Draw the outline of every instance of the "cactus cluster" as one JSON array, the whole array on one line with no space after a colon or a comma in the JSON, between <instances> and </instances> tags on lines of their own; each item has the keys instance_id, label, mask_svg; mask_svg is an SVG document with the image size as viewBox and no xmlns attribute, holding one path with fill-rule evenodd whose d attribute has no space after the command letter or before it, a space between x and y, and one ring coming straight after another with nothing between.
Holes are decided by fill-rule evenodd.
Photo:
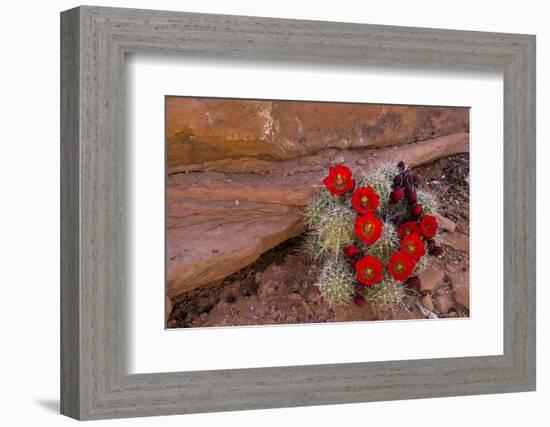
<instances>
[{"instance_id":1,"label":"cactus cluster","mask_svg":"<svg viewBox=\"0 0 550 427\"><path fill-rule=\"evenodd\" d=\"M362 306L366 301L374 310L388 310L399 304L410 287L419 287L420 281L419 276L430 263L429 256L440 256L442 251L437 235L438 229L436 218L437 198L421 185L420 178L401 162L396 165L384 164L371 172L355 179L350 169L342 164L331 167L328 175L323 181L325 187L319 193L305 211L305 219L310 229L306 242L306 250L320 266L320 273L316 284L324 298L333 304L347 304L353 302Z\"/></svg>"}]
</instances>

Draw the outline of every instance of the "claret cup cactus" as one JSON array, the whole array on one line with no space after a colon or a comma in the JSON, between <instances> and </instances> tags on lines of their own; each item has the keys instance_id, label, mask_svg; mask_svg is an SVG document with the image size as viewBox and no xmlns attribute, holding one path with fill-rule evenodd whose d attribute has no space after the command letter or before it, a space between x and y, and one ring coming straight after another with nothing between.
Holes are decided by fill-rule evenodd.
<instances>
[{"instance_id":1,"label":"claret cup cactus","mask_svg":"<svg viewBox=\"0 0 550 427\"><path fill-rule=\"evenodd\" d=\"M349 168L342 164L330 167L328 175L323 179L324 187L306 209L306 219L310 229L306 247L320 267L320 273L316 284L324 297L332 304L354 303L362 307L366 301L375 310L385 310L393 308L401 302L408 288L417 288L420 284L419 274L429 265L429 258L440 256L443 250L438 243L438 226L436 216L437 198L426 189L421 187L421 179L400 161L397 165L386 164L364 176L355 176Z\"/></svg>"}]
</instances>

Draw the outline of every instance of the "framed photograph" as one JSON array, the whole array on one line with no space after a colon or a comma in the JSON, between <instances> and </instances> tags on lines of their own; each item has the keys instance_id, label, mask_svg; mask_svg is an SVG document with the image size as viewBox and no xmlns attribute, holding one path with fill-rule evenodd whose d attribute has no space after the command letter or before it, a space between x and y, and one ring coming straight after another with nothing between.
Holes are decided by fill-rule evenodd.
<instances>
[{"instance_id":1,"label":"framed photograph","mask_svg":"<svg viewBox=\"0 0 550 427\"><path fill-rule=\"evenodd\" d=\"M535 36L95 7L84 6L61 13L61 250L61 412L81 420L527 391L535 390Z\"/></svg>"}]
</instances>

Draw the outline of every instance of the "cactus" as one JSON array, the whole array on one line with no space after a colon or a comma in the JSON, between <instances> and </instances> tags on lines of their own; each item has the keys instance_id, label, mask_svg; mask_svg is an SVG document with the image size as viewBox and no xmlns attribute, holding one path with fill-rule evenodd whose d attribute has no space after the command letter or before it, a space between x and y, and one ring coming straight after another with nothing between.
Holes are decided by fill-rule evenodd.
<instances>
[{"instance_id":1,"label":"cactus","mask_svg":"<svg viewBox=\"0 0 550 427\"><path fill-rule=\"evenodd\" d=\"M398 226L405 222L416 221L422 217L422 208L419 213L410 212L415 203L422 207L424 213L433 214L437 209L437 198L426 188L419 188L420 179L400 161L400 166L386 163L356 180L356 188L347 189L335 196L326 189L322 190L306 210L305 218L311 230L306 241L306 247L320 271L317 284L323 296L332 304L344 304L354 300L359 305L363 298L374 310L381 311L393 309L402 302L407 290L404 284L395 279L403 279L393 270L389 271L390 258L399 253L401 239L398 234ZM366 283L361 269L359 274L362 284L374 284L359 289L354 265L362 269L366 261L360 259L367 256L376 258L377 265L382 265L386 270L382 275L378 272L375 278L370 278L371 283ZM353 192L358 197L369 192L360 189L370 186L378 196L376 209L362 211L357 204L357 199L352 198ZM426 254L415 263L405 255L410 266L403 280L422 273L430 265L430 257ZM372 226L369 234L364 232L367 221ZM438 237L434 235L434 241L439 242ZM344 251L349 244L353 246ZM357 236L355 228L357 222ZM356 220L359 215L362 219Z\"/></svg>"},{"instance_id":2,"label":"cactus","mask_svg":"<svg viewBox=\"0 0 550 427\"><path fill-rule=\"evenodd\" d=\"M421 190L417 190L417 203L424 207L424 214L433 214L437 213L438 206L438 202L436 197L430 192L425 190L419 189Z\"/></svg>"},{"instance_id":3,"label":"cactus","mask_svg":"<svg viewBox=\"0 0 550 427\"><path fill-rule=\"evenodd\" d=\"M360 182L360 186L363 187L371 186L375 190L379 197L380 201L380 206L385 206L388 204L389 196L392 190L392 181L394 176L399 173L398 168L394 165L390 163L386 163L375 169L375 170L364 176Z\"/></svg>"},{"instance_id":4,"label":"cactus","mask_svg":"<svg viewBox=\"0 0 550 427\"><path fill-rule=\"evenodd\" d=\"M320 220L318 231L318 239L321 252L327 252L338 256L346 246L353 242L354 238L354 212L343 206L335 206L327 210Z\"/></svg>"},{"instance_id":5,"label":"cactus","mask_svg":"<svg viewBox=\"0 0 550 427\"><path fill-rule=\"evenodd\" d=\"M387 264L392 253L399 249L399 237L395 226L389 222L385 222L382 227L382 232L380 238L373 244L368 246L362 245L364 250L368 252L371 256L377 257L383 264Z\"/></svg>"},{"instance_id":6,"label":"cactus","mask_svg":"<svg viewBox=\"0 0 550 427\"><path fill-rule=\"evenodd\" d=\"M322 269L318 280L316 284L324 298L332 304L345 304L350 303L355 295L355 277L351 268L348 263L341 259L335 258L328 261Z\"/></svg>"},{"instance_id":7,"label":"cactus","mask_svg":"<svg viewBox=\"0 0 550 427\"><path fill-rule=\"evenodd\" d=\"M374 310L381 311L389 310L396 307L402 300L405 295L405 290L403 285L399 282L395 281L386 274L384 278L381 282L369 287L363 289L363 294L365 299Z\"/></svg>"}]
</instances>

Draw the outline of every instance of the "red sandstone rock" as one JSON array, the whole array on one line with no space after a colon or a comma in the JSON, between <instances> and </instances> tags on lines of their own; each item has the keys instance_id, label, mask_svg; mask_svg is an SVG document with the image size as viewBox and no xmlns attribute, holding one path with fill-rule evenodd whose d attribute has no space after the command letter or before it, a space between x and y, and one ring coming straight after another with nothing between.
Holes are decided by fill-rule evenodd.
<instances>
[{"instance_id":1,"label":"red sandstone rock","mask_svg":"<svg viewBox=\"0 0 550 427\"><path fill-rule=\"evenodd\" d=\"M458 251L469 252L469 236L458 232L451 233L443 233L443 243L453 248Z\"/></svg>"},{"instance_id":2,"label":"red sandstone rock","mask_svg":"<svg viewBox=\"0 0 550 427\"><path fill-rule=\"evenodd\" d=\"M469 309L469 274L466 272L460 272L458 273L448 273L448 277L451 283L452 289L455 296L455 301L459 304Z\"/></svg>"},{"instance_id":3,"label":"red sandstone rock","mask_svg":"<svg viewBox=\"0 0 550 427\"><path fill-rule=\"evenodd\" d=\"M454 232L456 228L456 224L451 220L444 217L438 214L434 214L437 220L438 226L442 229L450 232Z\"/></svg>"},{"instance_id":4,"label":"red sandstone rock","mask_svg":"<svg viewBox=\"0 0 550 427\"><path fill-rule=\"evenodd\" d=\"M432 292L440 286L443 281L444 277L444 273L437 268L432 267L424 271L420 276L421 283L420 284L419 290L423 292Z\"/></svg>"},{"instance_id":5,"label":"red sandstone rock","mask_svg":"<svg viewBox=\"0 0 550 427\"><path fill-rule=\"evenodd\" d=\"M170 202L168 209L167 238L167 264L168 296L173 297L183 292L220 279L254 261L263 253L285 240L301 233L305 228L299 209L291 206L264 203L242 202L237 205L232 202L207 200L199 202L186 200Z\"/></svg>"},{"instance_id":6,"label":"red sandstone rock","mask_svg":"<svg viewBox=\"0 0 550 427\"><path fill-rule=\"evenodd\" d=\"M426 295L422 297L422 305L429 310L433 312L435 307L432 299L429 295Z\"/></svg>"},{"instance_id":7,"label":"red sandstone rock","mask_svg":"<svg viewBox=\"0 0 550 427\"><path fill-rule=\"evenodd\" d=\"M435 303L438 310L441 314L448 314L452 307L453 307L454 303L452 299L449 295L443 294L441 295L437 295L435 298Z\"/></svg>"},{"instance_id":8,"label":"red sandstone rock","mask_svg":"<svg viewBox=\"0 0 550 427\"><path fill-rule=\"evenodd\" d=\"M377 147L420 141L451 134L469 131L469 113L467 108L437 107L415 107L343 103L318 103L169 97L166 102L168 166L170 170L184 165L205 163L211 161L250 158L261 160L284 160L313 155L326 148Z\"/></svg>"},{"instance_id":9,"label":"red sandstone rock","mask_svg":"<svg viewBox=\"0 0 550 427\"><path fill-rule=\"evenodd\" d=\"M165 308L165 312L166 318L168 318L172 311L172 302L170 298L166 297Z\"/></svg>"}]
</instances>

